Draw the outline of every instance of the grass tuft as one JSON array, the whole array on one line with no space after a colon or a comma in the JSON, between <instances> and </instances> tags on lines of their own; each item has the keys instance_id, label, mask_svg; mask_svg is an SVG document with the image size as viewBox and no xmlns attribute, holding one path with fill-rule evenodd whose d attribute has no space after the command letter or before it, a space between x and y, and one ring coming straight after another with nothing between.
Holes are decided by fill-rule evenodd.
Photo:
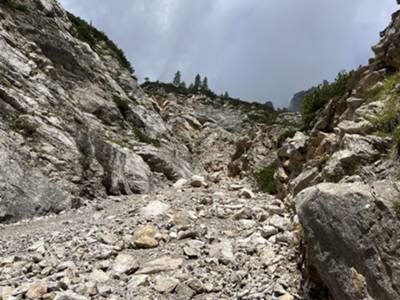
<instances>
[{"instance_id":1,"label":"grass tuft","mask_svg":"<svg viewBox=\"0 0 400 300\"><path fill-rule=\"evenodd\" d=\"M400 200L394 200L392 203L392 207L395 212L398 218L399 216L400 218Z\"/></svg>"},{"instance_id":2,"label":"grass tuft","mask_svg":"<svg viewBox=\"0 0 400 300\"><path fill-rule=\"evenodd\" d=\"M253 176L257 184L261 191L266 192L273 195L277 194L277 183L275 178L274 175L278 167L278 165L276 161L266 167L254 173Z\"/></svg>"},{"instance_id":3,"label":"grass tuft","mask_svg":"<svg viewBox=\"0 0 400 300\"><path fill-rule=\"evenodd\" d=\"M153 139L144 134L143 132L136 128L134 128L134 132L136 137L140 142L153 145L154 146L157 148L159 148L161 145L159 140L155 139Z\"/></svg>"},{"instance_id":4,"label":"grass tuft","mask_svg":"<svg viewBox=\"0 0 400 300\"><path fill-rule=\"evenodd\" d=\"M296 129L290 128L288 129L278 137L277 144L278 142L278 147L281 147L287 138L293 138L295 135L297 131Z\"/></svg>"}]
</instances>

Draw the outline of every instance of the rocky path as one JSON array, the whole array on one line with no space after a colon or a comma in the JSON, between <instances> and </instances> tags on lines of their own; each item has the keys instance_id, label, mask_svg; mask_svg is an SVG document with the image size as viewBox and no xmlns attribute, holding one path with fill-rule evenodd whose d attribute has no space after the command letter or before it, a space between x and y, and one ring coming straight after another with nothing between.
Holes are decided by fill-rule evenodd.
<instances>
[{"instance_id":1,"label":"rocky path","mask_svg":"<svg viewBox=\"0 0 400 300\"><path fill-rule=\"evenodd\" d=\"M167 189L151 195L112 198L96 205L67 213L63 215L46 217L16 224L3 226L0 231L0 299L160 299L300 299L301 274L298 270L299 254L297 224L290 212L286 210L282 202L271 196L243 189L244 185L232 182L195 188L189 185Z\"/></svg>"}]
</instances>

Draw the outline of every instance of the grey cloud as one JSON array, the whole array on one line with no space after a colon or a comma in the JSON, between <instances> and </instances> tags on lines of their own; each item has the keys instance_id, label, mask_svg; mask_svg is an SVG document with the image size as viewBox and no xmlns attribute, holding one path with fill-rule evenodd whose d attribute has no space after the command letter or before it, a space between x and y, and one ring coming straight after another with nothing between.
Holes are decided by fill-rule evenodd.
<instances>
[{"instance_id":1,"label":"grey cloud","mask_svg":"<svg viewBox=\"0 0 400 300\"><path fill-rule=\"evenodd\" d=\"M244 99L262 101L271 100L278 106L286 106L292 94L299 90L307 88L326 79L333 79L339 70L354 68L361 64L365 64L372 55L370 47L379 40L379 32L389 23L391 13L396 10L395 0L338 0L332 1L310 0L120 0L116 1L100 0L60 0L67 9L89 21L104 31L123 48L135 68L140 79L146 76L164 81L170 80L176 70L180 69L187 81L192 81L196 73L207 75L212 88L219 93L227 90L230 94Z\"/></svg>"}]
</instances>

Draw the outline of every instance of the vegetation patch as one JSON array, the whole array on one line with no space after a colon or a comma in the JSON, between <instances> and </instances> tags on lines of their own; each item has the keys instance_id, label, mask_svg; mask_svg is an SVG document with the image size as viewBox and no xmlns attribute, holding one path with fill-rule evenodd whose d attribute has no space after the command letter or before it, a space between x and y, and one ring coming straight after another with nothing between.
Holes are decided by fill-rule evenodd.
<instances>
[{"instance_id":1,"label":"vegetation patch","mask_svg":"<svg viewBox=\"0 0 400 300\"><path fill-rule=\"evenodd\" d=\"M382 85L376 86L369 89L364 93L363 97L370 100L375 101L379 100L391 93L396 84L400 82L400 72L397 72L392 75L386 78Z\"/></svg>"},{"instance_id":2,"label":"vegetation patch","mask_svg":"<svg viewBox=\"0 0 400 300\"><path fill-rule=\"evenodd\" d=\"M129 109L129 101L127 99L121 98L121 97L117 95L113 95L113 100L117 107L124 116L125 116L126 111Z\"/></svg>"},{"instance_id":3,"label":"vegetation patch","mask_svg":"<svg viewBox=\"0 0 400 300\"><path fill-rule=\"evenodd\" d=\"M76 30L79 39L86 42L93 48L95 48L96 44L101 41L105 42L108 48L114 53L116 57L119 61L121 65L129 70L131 74L134 74L134 70L124 53L114 42L110 40L104 32L100 31L84 20L68 12L67 11L67 15L70 21L73 25Z\"/></svg>"},{"instance_id":4,"label":"vegetation patch","mask_svg":"<svg viewBox=\"0 0 400 300\"><path fill-rule=\"evenodd\" d=\"M318 86L305 96L303 103L303 125L305 129L310 129L314 123L316 117L316 113L324 107L331 100L337 100L344 96L349 89L349 82L352 74L345 71L343 71L338 74L336 78L332 83L326 82Z\"/></svg>"},{"instance_id":5,"label":"vegetation patch","mask_svg":"<svg viewBox=\"0 0 400 300\"><path fill-rule=\"evenodd\" d=\"M399 150L400 148L400 110L399 103L400 95L396 88L396 84L400 83L400 72L397 72L386 79L381 86L376 89L373 94L372 100L378 100L386 98L383 109L371 121L374 125L380 129L373 134L382 137L391 137Z\"/></svg>"},{"instance_id":6,"label":"vegetation patch","mask_svg":"<svg viewBox=\"0 0 400 300\"><path fill-rule=\"evenodd\" d=\"M277 144L278 142L278 147L281 147L286 139L294 137L297 131L296 129L290 128L288 129L278 137Z\"/></svg>"},{"instance_id":7,"label":"vegetation patch","mask_svg":"<svg viewBox=\"0 0 400 300\"><path fill-rule=\"evenodd\" d=\"M53 11L47 11L45 15L46 17L51 18L55 18L56 15L55 14Z\"/></svg>"},{"instance_id":8,"label":"vegetation patch","mask_svg":"<svg viewBox=\"0 0 400 300\"><path fill-rule=\"evenodd\" d=\"M275 161L268 166L254 173L253 176L258 186L261 191L266 192L273 195L277 194L277 183L275 178L274 175L278 167L278 165L276 161Z\"/></svg>"},{"instance_id":9,"label":"vegetation patch","mask_svg":"<svg viewBox=\"0 0 400 300\"><path fill-rule=\"evenodd\" d=\"M150 81L148 78L141 86L146 92L152 95L161 96L171 93L188 97L196 94L203 95L215 101L215 105L228 105L235 109L239 110L248 115L249 121L267 124L272 124L275 120L278 114L271 105L267 103L251 102L244 101L240 99L231 97L227 94L219 96L207 87L200 88L196 88L196 84L191 84L188 88L186 85L178 84L178 81L174 79L175 83L164 83L157 81Z\"/></svg>"},{"instance_id":10,"label":"vegetation patch","mask_svg":"<svg viewBox=\"0 0 400 300\"><path fill-rule=\"evenodd\" d=\"M127 142L124 140L114 137L110 137L105 135L104 137L111 142L120 146L123 148L126 148L131 150L133 149L131 145Z\"/></svg>"},{"instance_id":11,"label":"vegetation patch","mask_svg":"<svg viewBox=\"0 0 400 300\"><path fill-rule=\"evenodd\" d=\"M393 93L390 97L390 98L386 100L384 107L380 113L378 114L374 120L372 120L374 124L380 127L383 131L391 133L394 131L399 122L400 107L398 106L398 102L399 96L397 93Z\"/></svg>"},{"instance_id":12,"label":"vegetation patch","mask_svg":"<svg viewBox=\"0 0 400 300\"><path fill-rule=\"evenodd\" d=\"M400 149L400 125L398 125L393 132L393 139L396 144L397 148Z\"/></svg>"},{"instance_id":13,"label":"vegetation patch","mask_svg":"<svg viewBox=\"0 0 400 300\"><path fill-rule=\"evenodd\" d=\"M29 10L26 6L19 3L14 0L4 0L3 3L10 9L17 12L28 13L29 11Z\"/></svg>"},{"instance_id":14,"label":"vegetation patch","mask_svg":"<svg viewBox=\"0 0 400 300\"><path fill-rule=\"evenodd\" d=\"M134 132L136 137L138 140L139 141L143 143L150 144L158 148L161 146L160 141L156 139L153 139L144 134L143 132L136 128L134 128Z\"/></svg>"},{"instance_id":15,"label":"vegetation patch","mask_svg":"<svg viewBox=\"0 0 400 300\"><path fill-rule=\"evenodd\" d=\"M399 216L400 218L400 200L394 200L392 203L392 207L395 212L398 218Z\"/></svg>"}]
</instances>

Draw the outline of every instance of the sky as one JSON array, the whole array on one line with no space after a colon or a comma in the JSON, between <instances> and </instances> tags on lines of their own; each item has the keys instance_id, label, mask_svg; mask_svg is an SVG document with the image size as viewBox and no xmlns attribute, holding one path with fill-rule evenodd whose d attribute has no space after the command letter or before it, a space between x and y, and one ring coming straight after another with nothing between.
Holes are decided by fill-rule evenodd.
<instances>
[{"instance_id":1,"label":"sky","mask_svg":"<svg viewBox=\"0 0 400 300\"><path fill-rule=\"evenodd\" d=\"M286 107L294 93L320 83L325 79L332 80L339 71L353 69L366 64L373 55L370 47L379 41L379 34L389 23L393 12L398 8L394 0L177 0L59 0L66 9L90 22L103 31L122 48L136 70L136 74L141 82L145 77L166 82L172 81L174 73L178 70L182 71L183 79L188 83L192 82L197 73L207 76L210 88L219 94L228 91L230 95L244 100L261 102L272 101L276 107Z\"/></svg>"}]
</instances>

